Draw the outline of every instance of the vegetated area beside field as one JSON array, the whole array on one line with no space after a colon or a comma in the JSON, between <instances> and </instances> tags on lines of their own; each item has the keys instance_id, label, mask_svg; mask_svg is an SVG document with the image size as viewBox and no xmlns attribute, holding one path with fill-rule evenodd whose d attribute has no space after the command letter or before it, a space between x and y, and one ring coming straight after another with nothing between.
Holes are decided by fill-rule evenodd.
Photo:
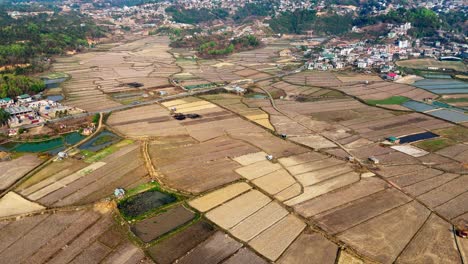
<instances>
[{"instance_id":1,"label":"vegetated area beside field","mask_svg":"<svg viewBox=\"0 0 468 264\"><path fill-rule=\"evenodd\" d=\"M36 94L43 91L46 87L44 83L40 80L22 75L8 74L0 74L0 97L3 98L8 97L13 98L19 95L26 94L24 93L31 94Z\"/></svg>"},{"instance_id":2,"label":"vegetated area beside field","mask_svg":"<svg viewBox=\"0 0 468 264\"><path fill-rule=\"evenodd\" d=\"M257 37L250 35L240 37L230 38L233 36L222 34L206 36L195 36L189 39L185 38L179 38L173 41L170 46L176 48L192 48L198 51L197 55L203 58L212 58L221 57L237 52L243 51L250 50L261 47L262 45L261 41Z\"/></svg>"},{"instance_id":3,"label":"vegetated area beside field","mask_svg":"<svg viewBox=\"0 0 468 264\"><path fill-rule=\"evenodd\" d=\"M453 140L445 138L436 138L438 139L427 140L420 142L415 143L415 146L430 152L435 152L437 151L456 144Z\"/></svg>"},{"instance_id":4,"label":"vegetated area beside field","mask_svg":"<svg viewBox=\"0 0 468 264\"><path fill-rule=\"evenodd\" d=\"M467 67L466 66L463 62L457 61L440 61L433 59L430 58L426 59L416 59L404 60L396 62L397 66L404 67L413 69L426 70L430 67L434 67L442 69L448 69L456 71L463 72L467 71Z\"/></svg>"},{"instance_id":5,"label":"vegetated area beside field","mask_svg":"<svg viewBox=\"0 0 468 264\"><path fill-rule=\"evenodd\" d=\"M36 16L27 16L16 19L11 18L5 11L0 11L0 66L14 66L18 64L31 64L32 70L40 70L40 61L36 58L49 57L56 54L62 54L70 50L81 50L88 46L88 38L97 38L106 36L104 31L100 28L96 26L92 20L78 13L72 12L66 15L58 14L46 15L48 14L40 14Z\"/></svg>"},{"instance_id":6,"label":"vegetated area beside field","mask_svg":"<svg viewBox=\"0 0 468 264\"><path fill-rule=\"evenodd\" d=\"M401 105L401 104L410 100L409 98L402 96L394 96L381 100L366 100L366 104L367 103L371 105Z\"/></svg>"}]
</instances>

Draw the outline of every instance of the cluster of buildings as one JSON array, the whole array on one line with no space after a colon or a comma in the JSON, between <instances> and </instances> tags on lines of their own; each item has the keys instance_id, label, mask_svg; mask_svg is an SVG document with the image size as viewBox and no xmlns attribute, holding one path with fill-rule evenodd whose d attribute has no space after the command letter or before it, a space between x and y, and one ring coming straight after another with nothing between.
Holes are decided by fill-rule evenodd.
<instances>
[{"instance_id":1,"label":"cluster of buildings","mask_svg":"<svg viewBox=\"0 0 468 264\"><path fill-rule=\"evenodd\" d=\"M394 61L399 60L417 58L431 58L441 60L449 59L452 60L462 60L466 58L468 53L468 45L451 41L444 43L437 41L421 39L413 39L407 33L411 28L411 23L406 23L399 25L388 24L387 29L389 32L385 35L381 36L382 41L377 44L373 42L358 41L354 42L344 41L336 41L332 44L328 44L324 49L318 52L314 52L314 49L309 49L303 54L307 57L310 57L306 64L308 69L321 70L358 68L359 69L371 69L386 73L394 69ZM359 32L359 29L353 27L353 31Z\"/></svg>"},{"instance_id":2,"label":"cluster of buildings","mask_svg":"<svg viewBox=\"0 0 468 264\"><path fill-rule=\"evenodd\" d=\"M0 107L10 114L8 124L10 128L14 129L31 125L39 125L50 119L60 118L69 115L82 112L82 110L72 107L64 106L58 102L46 99L42 99L40 95L32 96L25 94L18 96L14 99L10 98L4 98L0 99Z\"/></svg>"}]
</instances>

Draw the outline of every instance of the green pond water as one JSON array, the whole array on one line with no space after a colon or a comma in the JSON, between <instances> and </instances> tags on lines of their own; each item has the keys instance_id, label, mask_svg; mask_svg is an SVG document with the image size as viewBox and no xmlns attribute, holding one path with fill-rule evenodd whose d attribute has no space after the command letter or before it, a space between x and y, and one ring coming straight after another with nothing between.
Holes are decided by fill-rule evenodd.
<instances>
[{"instance_id":1,"label":"green pond water","mask_svg":"<svg viewBox=\"0 0 468 264\"><path fill-rule=\"evenodd\" d=\"M162 206L176 201L177 199L175 196L168 194L155 190L151 190L138 194L123 201L118 204L118 207L124 215L131 217L135 217L143 214L154 209Z\"/></svg>"},{"instance_id":2,"label":"green pond water","mask_svg":"<svg viewBox=\"0 0 468 264\"><path fill-rule=\"evenodd\" d=\"M37 142L11 142L4 144L0 145L0 150L12 152L30 152L37 153L46 152L54 155L63 150L68 146L74 145L86 137L77 132L73 132L68 134L63 135L60 137L48 140Z\"/></svg>"}]
</instances>

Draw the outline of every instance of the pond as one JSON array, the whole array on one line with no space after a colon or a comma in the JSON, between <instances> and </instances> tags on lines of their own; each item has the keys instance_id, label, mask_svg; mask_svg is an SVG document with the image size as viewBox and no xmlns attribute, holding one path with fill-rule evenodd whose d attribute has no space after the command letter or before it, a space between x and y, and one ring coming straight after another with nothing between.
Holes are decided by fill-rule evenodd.
<instances>
[{"instance_id":1,"label":"pond","mask_svg":"<svg viewBox=\"0 0 468 264\"><path fill-rule=\"evenodd\" d=\"M400 141L400 144L410 143L412 142L429 139L439 137L438 135L431 132L424 132L422 133L414 134L401 137L399 137Z\"/></svg>"},{"instance_id":2,"label":"pond","mask_svg":"<svg viewBox=\"0 0 468 264\"><path fill-rule=\"evenodd\" d=\"M49 97L48 95L46 99L49 100L56 102L62 101L65 98L61 95L50 95Z\"/></svg>"},{"instance_id":3,"label":"pond","mask_svg":"<svg viewBox=\"0 0 468 264\"><path fill-rule=\"evenodd\" d=\"M413 85L419 88L424 89L436 94L463 94L468 93L468 82L458 80L450 79L424 79L422 80L416 81Z\"/></svg>"},{"instance_id":4,"label":"pond","mask_svg":"<svg viewBox=\"0 0 468 264\"><path fill-rule=\"evenodd\" d=\"M11 152L32 152L37 153L46 152L50 154L54 155L61 151L65 150L66 146L74 145L86 137L77 132L73 132L53 139L36 142L11 142L4 144L0 145L0 150Z\"/></svg>"},{"instance_id":5,"label":"pond","mask_svg":"<svg viewBox=\"0 0 468 264\"><path fill-rule=\"evenodd\" d=\"M136 217L143 214L162 206L176 201L177 199L175 196L161 192L157 190L151 190L138 194L120 202L118 205L119 210L121 210L124 215L128 217Z\"/></svg>"},{"instance_id":6,"label":"pond","mask_svg":"<svg viewBox=\"0 0 468 264\"><path fill-rule=\"evenodd\" d=\"M96 152L113 144L121 140L121 137L120 137L109 131L105 130L101 132L96 136L79 147L79 149L84 150L90 150L88 151Z\"/></svg>"},{"instance_id":7,"label":"pond","mask_svg":"<svg viewBox=\"0 0 468 264\"><path fill-rule=\"evenodd\" d=\"M259 93L250 93L252 94L248 94L244 97L255 99L267 99L268 97L267 95Z\"/></svg>"},{"instance_id":8,"label":"pond","mask_svg":"<svg viewBox=\"0 0 468 264\"><path fill-rule=\"evenodd\" d=\"M67 79L65 76L64 78L50 79L45 79L43 80L46 87L47 88L55 88L59 87L61 83L67 80Z\"/></svg>"}]
</instances>

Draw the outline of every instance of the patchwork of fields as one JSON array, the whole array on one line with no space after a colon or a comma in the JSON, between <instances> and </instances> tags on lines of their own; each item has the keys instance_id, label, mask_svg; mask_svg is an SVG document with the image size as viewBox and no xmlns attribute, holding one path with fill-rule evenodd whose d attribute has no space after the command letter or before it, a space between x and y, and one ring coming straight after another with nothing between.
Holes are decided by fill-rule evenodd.
<instances>
[{"instance_id":1,"label":"patchwork of fields","mask_svg":"<svg viewBox=\"0 0 468 264\"><path fill-rule=\"evenodd\" d=\"M105 52L93 52L59 59L54 68L73 76L63 87L69 104L91 111L108 109L125 103L115 99L115 94L147 93L169 87L179 92L168 80L176 80L182 86L188 86L251 79L246 96L218 92L169 100L112 112L105 120L106 133L115 133L113 141L94 151L84 148L74 148L68 158L54 160L31 173L43 160L32 154L25 154L1 163L0 189L9 189L0 199L0 257L6 263L196 263L218 264L257 263L305 264L318 263L467 263L468 241L453 234L453 229L468 220L468 129L464 121L450 122L432 112L439 111L421 104L421 99L434 96L428 91L404 84L383 81L378 76L366 74L306 71L273 78L280 71L275 65L281 45L271 45L257 50L238 53L221 60L192 60L192 51L169 49L167 37L151 36L116 46ZM415 134L429 132L435 135L430 139L419 139ZM414 138L398 145L388 140ZM410 112L411 107L424 107L422 111ZM128 86L134 82L142 83L140 87Z\"/></svg>"}]
</instances>

